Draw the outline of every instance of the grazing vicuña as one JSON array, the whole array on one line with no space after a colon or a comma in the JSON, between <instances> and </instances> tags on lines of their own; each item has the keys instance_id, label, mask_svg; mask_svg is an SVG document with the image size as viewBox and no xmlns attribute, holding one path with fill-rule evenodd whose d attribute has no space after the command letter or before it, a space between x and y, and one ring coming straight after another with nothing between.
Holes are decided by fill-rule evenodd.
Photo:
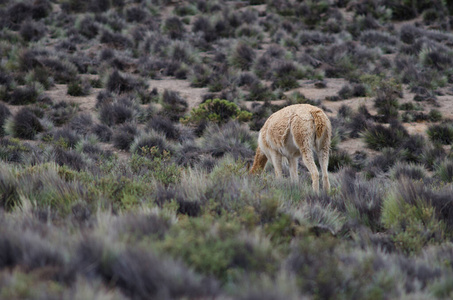
<instances>
[{"instance_id":1,"label":"grazing vicu\u00f1a","mask_svg":"<svg viewBox=\"0 0 453 300\"><path fill-rule=\"evenodd\" d=\"M284 108L271 115L260 130L255 158L250 173L254 173L259 171L264 168L269 159L274 166L276 177L281 179L282 175L282 158L287 157L289 164L290 176L293 181L298 181L298 158L301 156L312 177L312 184L314 191L319 192L319 173L313 157L313 149L317 152L322 172L323 184L323 188L328 191L330 189L330 185L327 172L331 139L331 125L330 121L322 109L308 104L296 104Z\"/></svg>"}]
</instances>

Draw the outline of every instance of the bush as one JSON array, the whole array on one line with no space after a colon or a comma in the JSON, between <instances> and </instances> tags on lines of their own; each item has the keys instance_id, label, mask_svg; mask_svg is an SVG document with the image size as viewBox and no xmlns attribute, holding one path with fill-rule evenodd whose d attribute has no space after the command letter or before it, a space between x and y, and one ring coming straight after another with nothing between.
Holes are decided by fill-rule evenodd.
<instances>
[{"instance_id":1,"label":"bush","mask_svg":"<svg viewBox=\"0 0 453 300\"><path fill-rule=\"evenodd\" d=\"M157 132L163 133L166 138L174 140L178 140L180 136L180 133L177 127L172 123L170 119L164 117L154 116L148 123L148 127L156 131Z\"/></svg>"},{"instance_id":2,"label":"bush","mask_svg":"<svg viewBox=\"0 0 453 300\"><path fill-rule=\"evenodd\" d=\"M114 246L101 241L94 237L88 237L77 245L75 258L72 260L69 268L70 274L74 274L74 276L85 276L89 278L101 278L106 284L110 284L112 278L115 278L115 286L121 290L123 295L136 299L146 299L159 298L160 295L166 295L170 298L178 299L189 295L194 298L206 298L215 297L218 293L218 286L214 280L202 277L189 270L181 264L167 259L163 259L159 256L140 247L136 248L118 251L113 251Z\"/></svg>"},{"instance_id":3,"label":"bush","mask_svg":"<svg viewBox=\"0 0 453 300\"><path fill-rule=\"evenodd\" d=\"M138 136L131 145L130 149L131 153L135 153L142 156L151 156L149 155L155 156L162 156L166 151L170 154L174 151L172 146L168 143L166 139L156 132L151 131L150 133L143 135Z\"/></svg>"},{"instance_id":4,"label":"bush","mask_svg":"<svg viewBox=\"0 0 453 300\"><path fill-rule=\"evenodd\" d=\"M201 104L196 108L192 109L189 116L183 119L182 122L186 124L189 123L195 124L199 124L205 120L207 120L218 124L222 124L227 122L232 119L236 119L240 121L247 121L251 119L252 115L251 113L242 110L235 104L226 100L214 99L212 100L208 100Z\"/></svg>"},{"instance_id":5,"label":"bush","mask_svg":"<svg viewBox=\"0 0 453 300\"><path fill-rule=\"evenodd\" d=\"M135 137L138 133L138 131L135 124L123 124L118 127L113 133L112 140L115 147L122 150L126 150L126 151L130 149L130 147L134 141Z\"/></svg>"},{"instance_id":6,"label":"bush","mask_svg":"<svg viewBox=\"0 0 453 300\"><path fill-rule=\"evenodd\" d=\"M259 244L246 237L241 238L239 228L237 224L220 222L219 224L213 224L209 219L201 218L190 218L185 222L181 223L175 231L165 239L161 247L163 252L182 259L187 265L193 268L199 273L217 278L223 283L236 282L244 271L250 274L257 274L274 270L275 257L271 248L267 246ZM217 231L207 230L213 226L216 226ZM203 259L200 259L202 253Z\"/></svg>"},{"instance_id":7,"label":"bush","mask_svg":"<svg viewBox=\"0 0 453 300\"><path fill-rule=\"evenodd\" d=\"M249 130L246 126L240 124L236 121L231 121L219 128L217 125L212 125L208 127L203 135L203 139L202 143L204 148L204 152L209 153L216 158L222 157L228 153L236 159L242 158L243 159L248 159L253 157L256 146L256 138L252 136Z\"/></svg>"},{"instance_id":8,"label":"bush","mask_svg":"<svg viewBox=\"0 0 453 300\"><path fill-rule=\"evenodd\" d=\"M7 106L0 102L0 137L2 137L3 136L5 132L3 127L7 119L11 114L11 113Z\"/></svg>"},{"instance_id":9,"label":"bush","mask_svg":"<svg viewBox=\"0 0 453 300\"><path fill-rule=\"evenodd\" d=\"M375 98L374 105L377 109L377 110L381 117L382 121L387 122L392 119L395 119L398 115L398 110L399 104L398 99L401 95L401 86L392 82L383 82L376 88L376 93L377 97Z\"/></svg>"},{"instance_id":10,"label":"bush","mask_svg":"<svg viewBox=\"0 0 453 300\"><path fill-rule=\"evenodd\" d=\"M393 121L388 128L381 125L373 125L369 127L363 132L362 136L364 140L368 147L374 150L380 150L387 147L391 147L396 148L400 146L403 142L405 138L409 136L407 132L403 126L397 121Z\"/></svg>"},{"instance_id":11,"label":"bush","mask_svg":"<svg viewBox=\"0 0 453 300\"><path fill-rule=\"evenodd\" d=\"M63 166L68 166L68 167L77 171L81 171L84 167L85 169L86 164L81 154L73 150L66 150L59 146L57 146L54 151L55 159L55 161L58 165Z\"/></svg>"},{"instance_id":12,"label":"bush","mask_svg":"<svg viewBox=\"0 0 453 300\"><path fill-rule=\"evenodd\" d=\"M106 88L108 92L113 92L119 94L133 91L139 88L144 86L144 84L140 82L136 79L128 75L124 75L120 74L117 70L114 70L109 77L106 84Z\"/></svg>"},{"instance_id":13,"label":"bush","mask_svg":"<svg viewBox=\"0 0 453 300\"><path fill-rule=\"evenodd\" d=\"M444 160L444 161L438 163L435 167L435 174L437 178L444 182L449 183L453 182L453 162L452 162L448 160Z\"/></svg>"},{"instance_id":14,"label":"bush","mask_svg":"<svg viewBox=\"0 0 453 300\"><path fill-rule=\"evenodd\" d=\"M256 55L254 51L251 47L244 43L239 43L235 48L232 54L231 61L234 66L242 70L249 70L252 65Z\"/></svg>"},{"instance_id":15,"label":"bush","mask_svg":"<svg viewBox=\"0 0 453 300\"><path fill-rule=\"evenodd\" d=\"M97 137L101 142L110 142L113 134L113 132L111 128L103 124L95 124L92 129L92 131Z\"/></svg>"},{"instance_id":16,"label":"bush","mask_svg":"<svg viewBox=\"0 0 453 300\"><path fill-rule=\"evenodd\" d=\"M45 26L41 23L39 22L27 21L23 23L22 24L20 28L20 34L25 41L30 42L35 42L40 40L45 35L46 31L46 30Z\"/></svg>"},{"instance_id":17,"label":"bush","mask_svg":"<svg viewBox=\"0 0 453 300\"><path fill-rule=\"evenodd\" d=\"M174 16L175 17L170 17L166 19L165 19L163 27L163 32L168 35L171 39L181 39L185 33L185 30L183 22L178 17Z\"/></svg>"},{"instance_id":18,"label":"bush","mask_svg":"<svg viewBox=\"0 0 453 300\"><path fill-rule=\"evenodd\" d=\"M88 39L92 39L98 35L99 31L99 26L91 16L86 16L78 23L78 27L79 33L88 38Z\"/></svg>"},{"instance_id":19,"label":"bush","mask_svg":"<svg viewBox=\"0 0 453 300\"><path fill-rule=\"evenodd\" d=\"M68 128L60 128L47 133L43 136L43 140L52 142L63 148L74 148L81 138L76 132L71 130Z\"/></svg>"},{"instance_id":20,"label":"bush","mask_svg":"<svg viewBox=\"0 0 453 300\"><path fill-rule=\"evenodd\" d=\"M79 114L73 118L72 119L69 123L69 127L73 130L79 134L81 134L85 135L89 133L93 124L92 115L89 113L81 113L83 114Z\"/></svg>"},{"instance_id":21,"label":"bush","mask_svg":"<svg viewBox=\"0 0 453 300\"><path fill-rule=\"evenodd\" d=\"M451 144L453 143L453 125L448 123L443 123L445 124L438 124L432 125L428 127L427 132L428 136L432 142L439 143L446 145Z\"/></svg>"},{"instance_id":22,"label":"bush","mask_svg":"<svg viewBox=\"0 0 453 300\"><path fill-rule=\"evenodd\" d=\"M350 156L347 152L341 150L337 150L335 151L331 151L329 158L329 162L328 167L329 172L336 172L340 170L340 169L344 167L351 166L353 162L352 158Z\"/></svg>"},{"instance_id":23,"label":"bush","mask_svg":"<svg viewBox=\"0 0 453 300\"><path fill-rule=\"evenodd\" d=\"M133 44L133 42L127 37L120 33L111 32L110 30L103 30L103 31L100 37L100 42L108 45L115 48L124 49L130 48Z\"/></svg>"},{"instance_id":24,"label":"bush","mask_svg":"<svg viewBox=\"0 0 453 300\"><path fill-rule=\"evenodd\" d=\"M295 88L299 86L297 79L300 79L302 76L301 72L292 62L287 61L276 64L278 65L273 69L272 88L275 89L279 88L285 91Z\"/></svg>"},{"instance_id":25,"label":"bush","mask_svg":"<svg viewBox=\"0 0 453 300\"><path fill-rule=\"evenodd\" d=\"M23 105L35 103L38 99L39 93L36 87L34 85L32 86L28 86L20 88L16 88L8 97L8 103L12 105Z\"/></svg>"},{"instance_id":26,"label":"bush","mask_svg":"<svg viewBox=\"0 0 453 300\"><path fill-rule=\"evenodd\" d=\"M0 208L1 208L7 211L12 211L16 207L21 204L19 193L18 183L16 179L8 172L7 173L5 169L0 172ZM3 259L0 259L0 267L4 267L7 261L4 257L6 253L3 251Z\"/></svg>"},{"instance_id":27,"label":"bush","mask_svg":"<svg viewBox=\"0 0 453 300\"><path fill-rule=\"evenodd\" d=\"M341 175L341 195L344 202L344 208L347 210L349 218L354 219L352 220L368 227L374 231L379 231L382 229L381 218L381 210L385 193L385 189L380 188L383 183L376 180L366 181L357 173L349 169L345 169ZM339 208L341 210L341 204Z\"/></svg>"},{"instance_id":28,"label":"bush","mask_svg":"<svg viewBox=\"0 0 453 300\"><path fill-rule=\"evenodd\" d=\"M438 122L442 120L442 114L439 110L435 109L431 109L429 112L428 117L431 122Z\"/></svg>"},{"instance_id":29,"label":"bush","mask_svg":"<svg viewBox=\"0 0 453 300\"><path fill-rule=\"evenodd\" d=\"M46 113L48 118L52 121L55 126L60 126L72 120L72 119L77 112L78 110L78 106L74 103L63 101L61 101L54 104L53 103L50 110Z\"/></svg>"},{"instance_id":30,"label":"bush","mask_svg":"<svg viewBox=\"0 0 453 300\"><path fill-rule=\"evenodd\" d=\"M104 104L100 109L99 114L99 118L101 122L109 126L120 124L133 120L133 111L131 107L127 106L123 103L114 103L112 104Z\"/></svg>"},{"instance_id":31,"label":"bush","mask_svg":"<svg viewBox=\"0 0 453 300\"><path fill-rule=\"evenodd\" d=\"M392 237L398 247L406 253L418 253L425 245L439 243L444 235L445 225L444 220L446 215L450 216L453 212L446 205L452 201L444 196L443 193L436 194L431 191L426 189L422 183L415 183L408 181L401 181L385 199L382 212L382 221L385 227L392 230Z\"/></svg>"},{"instance_id":32,"label":"bush","mask_svg":"<svg viewBox=\"0 0 453 300\"><path fill-rule=\"evenodd\" d=\"M417 165L409 164L397 163L390 171L391 177L398 181L403 179L404 178L408 179L415 180L415 181L424 179L426 176L426 172L422 165Z\"/></svg>"},{"instance_id":33,"label":"bush","mask_svg":"<svg viewBox=\"0 0 453 300\"><path fill-rule=\"evenodd\" d=\"M37 133L44 131L44 128L38 118L34 115L30 109L26 108L23 108L18 112L11 118L6 121L5 128L5 132L15 137L26 139L33 139Z\"/></svg>"},{"instance_id":34,"label":"bush","mask_svg":"<svg viewBox=\"0 0 453 300\"><path fill-rule=\"evenodd\" d=\"M88 81L81 81L77 80L69 83L67 89L67 94L73 96L85 96L89 95L91 87L91 86Z\"/></svg>"}]
</instances>

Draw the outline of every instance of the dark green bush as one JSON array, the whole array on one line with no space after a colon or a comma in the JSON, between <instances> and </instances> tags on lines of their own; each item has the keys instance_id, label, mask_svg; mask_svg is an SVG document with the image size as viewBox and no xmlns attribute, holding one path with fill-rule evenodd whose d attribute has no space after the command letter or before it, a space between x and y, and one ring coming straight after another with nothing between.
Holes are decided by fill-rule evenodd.
<instances>
[{"instance_id":1,"label":"dark green bush","mask_svg":"<svg viewBox=\"0 0 453 300\"><path fill-rule=\"evenodd\" d=\"M453 125L448 123L443 123L445 124L438 124L432 125L428 127L427 132L428 136L432 142L439 143L447 145L453 143Z\"/></svg>"},{"instance_id":2,"label":"dark green bush","mask_svg":"<svg viewBox=\"0 0 453 300\"><path fill-rule=\"evenodd\" d=\"M225 123L232 119L236 119L240 121L247 121L251 119L252 114L246 111L241 110L237 105L233 103L226 100L214 99L212 100L208 100L201 104L196 108L192 109L189 116L183 119L182 118L182 122L188 124L198 124L203 121L206 120L219 124Z\"/></svg>"},{"instance_id":3,"label":"dark green bush","mask_svg":"<svg viewBox=\"0 0 453 300\"><path fill-rule=\"evenodd\" d=\"M44 128L41 123L39 119L34 115L30 109L26 108L22 108L21 110L8 120L5 128L7 133L15 137L26 139L33 139L37 133L44 131Z\"/></svg>"},{"instance_id":4,"label":"dark green bush","mask_svg":"<svg viewBox=\"0 0 453 300\"><path fill-rule=\"evenodd\" d=\"M399 147L403 143L404 139L408 137L408 133L402 125L395 120L389 127L385 127L379 124L370 126L363 132L362 136L364 140L368 147L374 150L380 150L387 147Z\"/></svg>"}]
</instances>

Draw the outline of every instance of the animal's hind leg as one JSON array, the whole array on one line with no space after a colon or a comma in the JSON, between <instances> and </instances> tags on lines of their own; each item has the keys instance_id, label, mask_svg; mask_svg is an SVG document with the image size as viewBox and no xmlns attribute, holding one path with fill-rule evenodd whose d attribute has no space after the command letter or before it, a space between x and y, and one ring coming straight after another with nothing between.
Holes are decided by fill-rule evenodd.
<instances>
[{"instance_id":1,"label":"animal's hind leg","mask_svg":"<svg viewBox=\"0 0 453 300\"><path fill-rule=\"evenodd\" d=\"M326 192L330 190L330 184L328 176L328 170L329 154L330 148L327 146L323 148L322 147L321 151L318 151L318 156L321 168L322 173L323 187L323 188Z\"/></svg>"},{"instance_id":2,"label":"animal's hind leg","mask_svg":"<svg viewBox=\"0 0 453 300\"><path fill-rule=\"evenodd\" d=\"M288 159L289 163L289 165L290 177L293 182L298 182L298 157L296 156Z\"/></svg>"},{"instance_id":3,"label":"animal's hind leg","mask_svg":"<svg viewBox=\"0 0 453 300\"><path fill-rule=\"evenodd\" d=\"M311 137L314 133L314 129L311 123L309 123L298 121L300 122L294 122L291 124L292 128L291 129L293 136L293 142L297 145L299 149L305 165L308 169L311 175L312 179L312 187L315 192L319 192L319 173L314 160L312 148L312 142L309 137Z\"/></svg>"},{"instance_id":4,"label":"animal's hind leg","mask_svg":"<svg viewBox=\"0 0 453 300\"><path fill-rule=\"evenodd\" d=\"M301 152L304 164L305 164L309 171L311 175L312 179L312 185L313 189L315 192L319 192L319 173L315 163L312 150L309 147L308 149L304 147L305 148L301 148Z\"/></svg>"},{"instance_id":5,"label":"animal's hind leg","mask_svg":"<svg viewBox=\"0 0 453 300\"><path fill-rule=\"evenodd\" d=\"M282 155L276 151L270 151L270 154L273 166L274 166L275 174L276 178L282 178Z\"/></svg>"}]
</instances>

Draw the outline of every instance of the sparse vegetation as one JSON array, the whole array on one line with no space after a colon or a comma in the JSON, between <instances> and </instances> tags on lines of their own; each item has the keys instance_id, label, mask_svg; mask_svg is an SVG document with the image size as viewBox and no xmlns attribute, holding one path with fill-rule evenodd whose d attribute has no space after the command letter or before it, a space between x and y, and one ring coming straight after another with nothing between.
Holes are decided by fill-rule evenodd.
<instances>
[{"instance_id":1,"label":"sparse vegetation","mask_svg":"<svg viewBox=\"0 0 453 300\"><path fill-rule=\"evenodd\" d=\"M452 1L340 0L164 1L84 0L2 0L0 6L0 299L446 299L452 298L453 178L453 124L450 102L453 87ZM247 174L257 146L257 133L271 113L295 103L308 103L322 108L330 118L333 129L329 167L330 193L313 193L309 171L300 162L298 182L291 182L286 161L282 162L284 179L276 180L270 163L259 176Z\"/></svg>"}]
</instances>

